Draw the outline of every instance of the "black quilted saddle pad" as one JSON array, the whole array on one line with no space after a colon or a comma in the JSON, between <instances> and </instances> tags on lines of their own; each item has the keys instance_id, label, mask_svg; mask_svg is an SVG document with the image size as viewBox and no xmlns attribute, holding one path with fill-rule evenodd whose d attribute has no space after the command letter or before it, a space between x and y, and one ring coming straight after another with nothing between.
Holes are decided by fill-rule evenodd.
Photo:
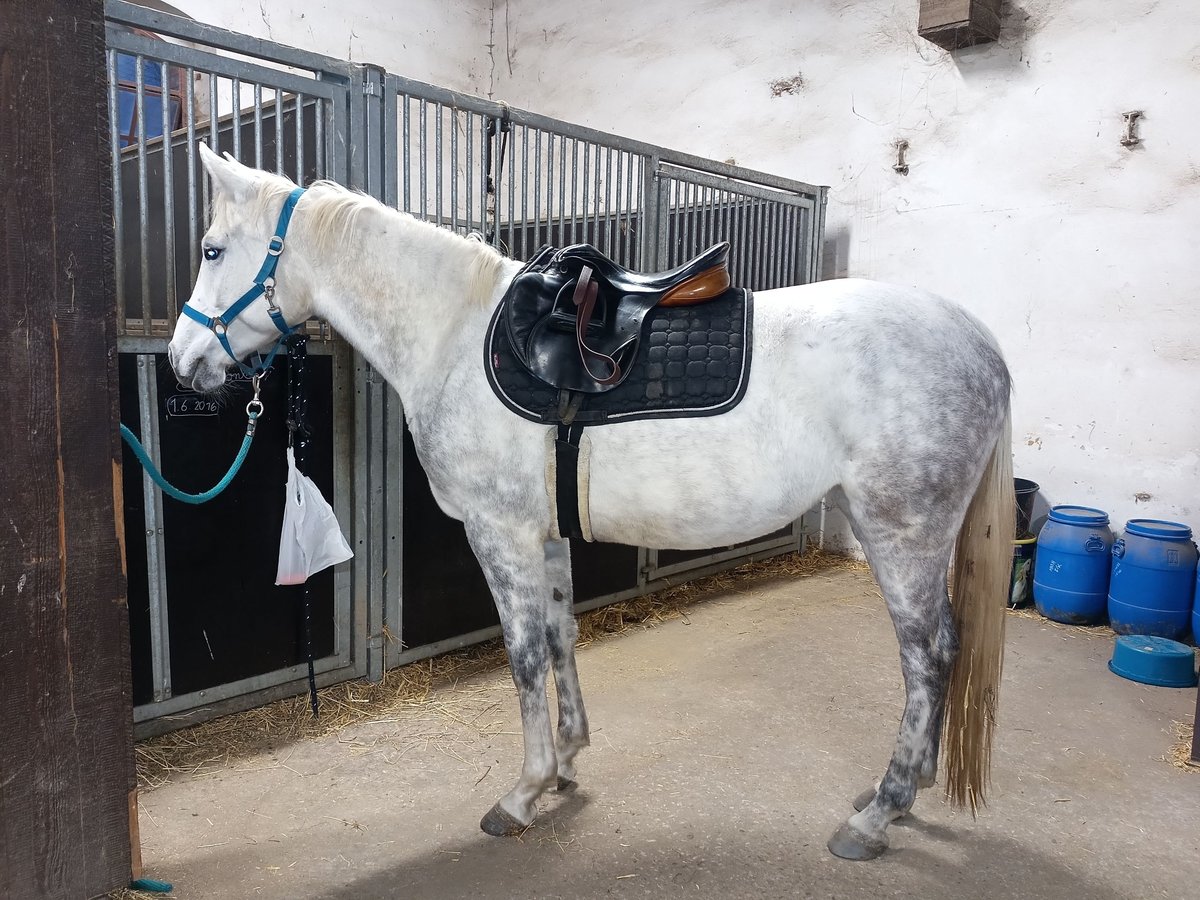
<instances>
[{"instance_id":1,"label":"black quilted saddle pad","mask_svg":"<svg viewBox=\"0 0 1200 900\"><path fill-rule=\"evenodd\" d=\"M718 298L694 306L656 307L647 317L629 376L619 385L602 394L571 394L570 401L579 405L573 421L587 426L656 418L710 416L727 412L738 404L746 391L750 372L753 299L750 290L732 287ZM534 377L514 355L503 321L501 304L492 319L485 339L486 369L492 389L509 409L529 420L547 424L559 424L564 403L559 391Z\"/></svg>"}]
</instances>

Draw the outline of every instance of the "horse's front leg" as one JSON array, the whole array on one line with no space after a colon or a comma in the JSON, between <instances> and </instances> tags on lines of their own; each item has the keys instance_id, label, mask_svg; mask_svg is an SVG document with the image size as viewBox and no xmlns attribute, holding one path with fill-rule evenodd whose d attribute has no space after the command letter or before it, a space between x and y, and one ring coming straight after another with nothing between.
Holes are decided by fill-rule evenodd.
<instances>
[{"instance_id":1,"label":"horse's front leg","mask_svg":"<svg viewBox=\"0 0 1200 900\"><path fill-rule=\"evenodd\" d=\"M497 836L518 834L535 819L537 798L556 780L557 764L546 692L546 680L549 658L546 635L548 586L542 539L529 529L499 527L493 523L476 520L466 522L467 537L489 583L499 614L512 675L518 693L524 740L524 762L518 783L485 814L480 824L485 833Z\"/></svg>"},{"instance_id":2,"label":"horse's front leg","mask_svg":"<svg viewBox=\"0 0 1200 900\"><path fill-rule=\"evenodd\" d=\"M573 609L573 590L569 541L562 540L545 543L545 564L550 596L548 607L546 635L554 671L559 712L556 747L558 787L561 792L575 785L575 758L579 751L589 745L589 727L581 693L575 658L575 646L578 634L578 628Z\"/></svg>"}]
</instances>

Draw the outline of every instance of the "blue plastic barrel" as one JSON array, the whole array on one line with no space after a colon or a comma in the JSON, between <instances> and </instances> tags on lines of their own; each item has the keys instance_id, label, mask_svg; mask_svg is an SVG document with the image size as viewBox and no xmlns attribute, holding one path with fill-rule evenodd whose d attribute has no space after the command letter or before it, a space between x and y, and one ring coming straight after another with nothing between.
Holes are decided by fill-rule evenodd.
<instances>
[{"instance_id":1,"label":"blue plastic barrel","mask_svg":"<svg viewBox=\"0 0 1200 900\"><path fill-rule=\"evenodd\" d=\"M1178 523L1149 519L1132 519L1127 522L1124 536L1113 545L1108 610L1112 627L1117 633L1147 635L1176 639L1187 634L1193 603L1198 553L1189 526Z\"/></svg>"},{"instance_id":2,"label":"blue plastic barrel","mask_svg":"<svg viewBox=\"0 0 1200 900\"><path fill-rule=\"evenodd\" d=\"M1089 624L1101 621L1105 615L1110 571L1110 555L1113 539L1108 516L1104 511L1082 506L1060 505L1052 507L1038 537L1034 571L1033 593L1035 604L1041 614L1056 621L1071 624Z\"/></svg>"},{"instance_id":3,"label":"blue plastic barrel","mask_svg":"<svg viewBox=\"0 0 1200 900\"><path fill-rule=\"evenodd\" d=\"M1193 641L1200 644L1200 565L1199 563L1195 585L1193 608L1192 623L1193 633Z\"/></svg>"}]
</instances>

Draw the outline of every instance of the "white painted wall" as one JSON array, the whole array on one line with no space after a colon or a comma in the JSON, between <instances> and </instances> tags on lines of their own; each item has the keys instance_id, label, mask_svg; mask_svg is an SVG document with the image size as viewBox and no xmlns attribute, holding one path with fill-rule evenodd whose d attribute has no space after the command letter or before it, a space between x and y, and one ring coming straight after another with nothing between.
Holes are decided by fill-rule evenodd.
<instances>
[{"instance_id":1,"label":"white painted wall","mask_svg":"<svg viewBox=\"0 0 1200 900\"><path fill-rule=\"evenodd\" d=\"M479 0L253 0L172 0L171 7L199 21L340 59L380 65L397 74L464 92L485 95L489 88L490 66L487 51L490 3ZM150 0L142 5L163 6Z\"/></svg>"},{"instance_id":2,"label":"white painted wall","mask_svg":"<svg viewBox=\"0 0 1200 900\"><path fill-rule=\"evenodd\" d=\"M1200 255L1195 246L1200 209L1200 6L1181 0L1017 0L1008 4L1001 42L949 54L916 36L918 0L728 0L679 4L672 0L513 0L496 11L497 100L718 159L831 186L826 276L855 275L926 287L965 303L997 333L1015 374L1015 474L1040 482L1045 500L1100 506L1120 525L1131 516L1184 520L1200 531ZM1131 150L1121 146L1122 111L1144 109L1143 145ZM910 141L908 177L893 172L894 140ZM800 75L803 85L774 97L770 83Z\"/></svg>"}]
</instances>

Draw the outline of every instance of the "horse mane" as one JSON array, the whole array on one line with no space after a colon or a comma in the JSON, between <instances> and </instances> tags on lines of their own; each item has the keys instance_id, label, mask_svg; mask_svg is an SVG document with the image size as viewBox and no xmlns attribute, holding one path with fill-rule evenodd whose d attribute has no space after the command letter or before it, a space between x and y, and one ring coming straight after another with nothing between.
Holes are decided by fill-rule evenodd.
<instances>
[{"instance_id":1,"label":"horse mane","mask_svg":"<svg viewBox=\"0 0 1200 900\"><path fill-rule=\"evenodd\" d=\"M398 220L404 232L419 234L422 243L466 256L468 278L467 301L486 308L491 302L495 285L501 274L506 257L485 242L468 239L449 230L387 206L360 191L353 191L333 181L319 180L310 185L304 198L302 211L305 227L319 253L335 252L349 243L359 218L365 212L373 210ZM275 216L282 201L295 186L286 178L270 175L262 179L249 207L241 206L240 214L263 219ZM212 214L214 219L224 212L223 203L214 203Z\"/></svg>"}]
</instances>

